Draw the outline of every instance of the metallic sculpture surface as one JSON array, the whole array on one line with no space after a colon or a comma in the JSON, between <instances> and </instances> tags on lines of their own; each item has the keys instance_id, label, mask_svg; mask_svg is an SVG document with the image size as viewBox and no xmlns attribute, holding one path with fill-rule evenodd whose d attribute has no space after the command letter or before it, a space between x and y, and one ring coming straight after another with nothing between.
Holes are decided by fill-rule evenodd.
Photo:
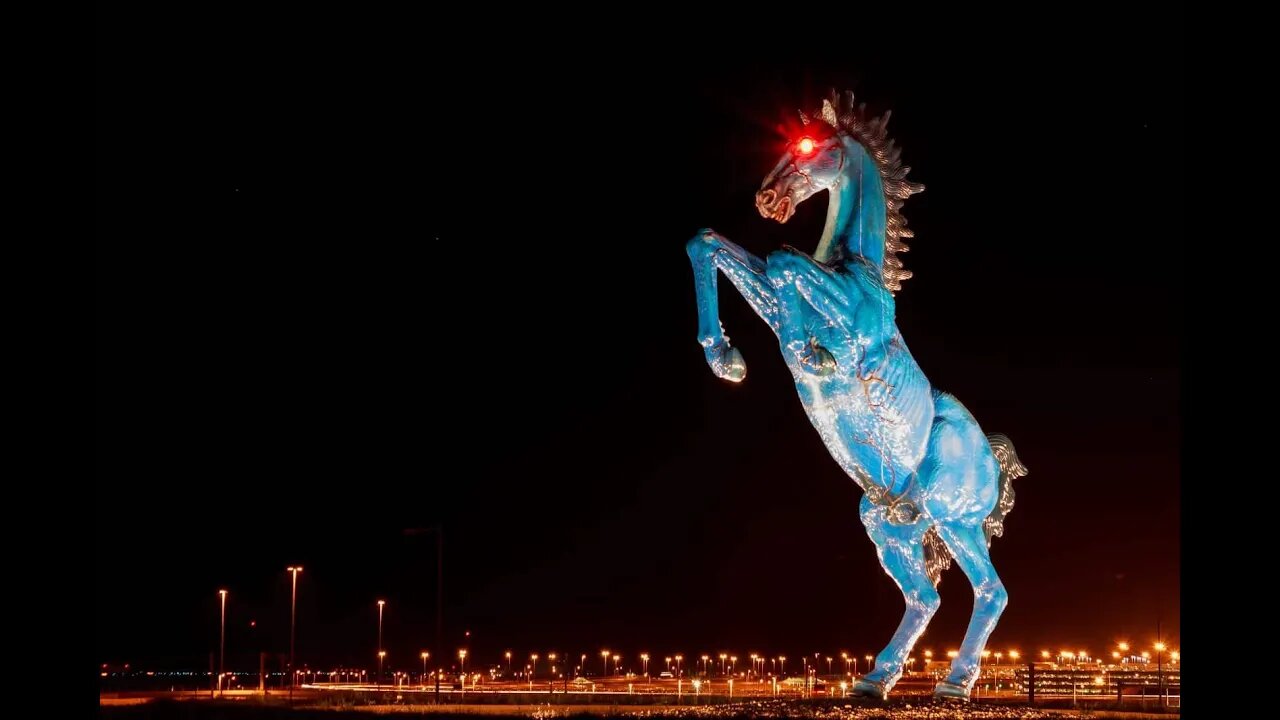
<instances>
[{"instance_id":1,"label":"metallic sculpture surface","mask_svg":"<svg viewBox=\"0 0 1280 720\"><path fill-rule=\"evenodd\" d=\"M856 693L884 698L901 676L909 653L941 603L936 584L953 557L974 586L974 609L964 640L946 678L935 686L936 696L967 698L978 675L982 651L1008 600L988 553L991 538L1003 534L1003 520L1013 505L1012 479L1027 474L1006 436L984 435L976 421L957 399L932 387L910 353L896 325L894 293L909 275L898 258L911 234L898 211L906 199L924 188L906 180L907 172L886 133L887 116L870 119L849 93L833 94L812 119L801 115L803 125L755 197L761 215L785 224L800 203L825 189L830 195L825 229L813 256L785 247L759 259L710 229L701 231L686 244L696 286L700 344L715 376L740 383L747 373L743 356L724 333L718 316L717 275L722 272L776 334L806 413L835 460L864 491L859 513L883 566L904 593L906 609L900 625L869 671L854 686Z\"/></svg>"}]
</instances>

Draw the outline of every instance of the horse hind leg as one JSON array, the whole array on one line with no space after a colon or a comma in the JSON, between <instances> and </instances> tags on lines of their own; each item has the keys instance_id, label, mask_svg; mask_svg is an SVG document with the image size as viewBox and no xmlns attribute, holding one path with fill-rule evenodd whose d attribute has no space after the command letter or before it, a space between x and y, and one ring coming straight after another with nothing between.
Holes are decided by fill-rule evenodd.
<instances>
[{"instance_id":1,"label":"horse hind leg","mask_svg":"<svg viewBox=\"0 0 1280 720\"><path fill-rule=\"evenodd\" d=\"M884 699L901 676L908 655L940 605L940 598L928 573L923 539L931 524L923 518L910 525L895 525L889 522L884 508L874 505L864 496L861 506L862 521L876 547L882 566L903 592L906 607L900 624L889 643L877 656L873 669L855 682L852 689L855 694Z\"/></svg>"},{"instance_id":2,"label":"horse hind leg","mask_svg":"<svg viewBox=\"0 0 1280 720\"><path fill-rule=\"evenodd\" d=\"M949 676L935 687L935 696L967 699L980 671L981 654L1007 603L1007 593L990 559L986 537L981 522L963 524L955 523L938 525L939 534L972 584L974 593L974 607L969 625L957 657L953 660Z\"/></svg>"}]
</instances>

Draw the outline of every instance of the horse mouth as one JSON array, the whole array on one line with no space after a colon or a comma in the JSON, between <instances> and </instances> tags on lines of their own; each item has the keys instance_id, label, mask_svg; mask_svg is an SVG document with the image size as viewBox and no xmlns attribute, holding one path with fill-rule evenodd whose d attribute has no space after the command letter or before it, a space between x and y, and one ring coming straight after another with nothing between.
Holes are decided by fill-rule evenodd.
<instances>
[{"instance_id":1,"label":"horse mouth","mask_svg":"<svg viewBox=\"0 0 1280 720\"><path fill-rule=\"evenodd\" d=\"M794 205L788 195L783 195L779 199L771 189L757 194L757 209L763 217L777 221L781 224L785 224L794 213Z\"/></svg>"}]
</instances>

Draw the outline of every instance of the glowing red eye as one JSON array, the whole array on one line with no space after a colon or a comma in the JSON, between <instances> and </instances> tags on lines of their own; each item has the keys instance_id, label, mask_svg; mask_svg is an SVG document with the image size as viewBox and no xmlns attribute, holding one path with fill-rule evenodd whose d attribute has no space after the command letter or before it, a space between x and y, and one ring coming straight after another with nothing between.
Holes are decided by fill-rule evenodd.
<instances>
[{"instance_id":1,"label":"glowing red eye","mask_svg":"<svg viewBox=\"0 0 1280 720\"><path fill-rule=\"evenodd\" d=\"M814 151L814 142L811 138L805 137L800 140L798 144L798 148L801 153L806 155Z\"/></svg>"}]
</instances>

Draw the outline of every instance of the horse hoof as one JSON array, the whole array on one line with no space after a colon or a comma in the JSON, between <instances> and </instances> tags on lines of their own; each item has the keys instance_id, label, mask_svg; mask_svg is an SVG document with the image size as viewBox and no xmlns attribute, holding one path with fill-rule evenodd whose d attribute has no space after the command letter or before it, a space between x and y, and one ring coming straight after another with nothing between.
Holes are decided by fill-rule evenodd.
<instances>
[{"instance_id":1,"label":"horse hoof","mask_svg":"<svg viewBox=\"0 0 1280 720\"><path fill-rule=\"evenodd\" d=\"M949 699L968 700L970 696L968 690L963 686L945 681L941 681L935 686L934 697L940 699Z\"/></svg>"},{"instance_id":2,"label":"horse hoof","mask_svg":"<svg viewBox=\"0 0 1280 720\"><path fill-rule=\"evenodd\" d=\"M880 700L887 700L887 690L882 684L871 681L863 680L856 680L851 689L851 693L856 696L874 698Z\"/></svg>"},{"instance_id":3,"label":"horse hoof","mask_svg":"<svg viewBox=\"0 0 1280 720\"><path fill-rule=\"evenodd\" d=\"M736 348L730 347L711 363L712 370L718 377L735 383L740 382L745 378L747 368L741 352Z\"/></svg>"}]
</instances>

